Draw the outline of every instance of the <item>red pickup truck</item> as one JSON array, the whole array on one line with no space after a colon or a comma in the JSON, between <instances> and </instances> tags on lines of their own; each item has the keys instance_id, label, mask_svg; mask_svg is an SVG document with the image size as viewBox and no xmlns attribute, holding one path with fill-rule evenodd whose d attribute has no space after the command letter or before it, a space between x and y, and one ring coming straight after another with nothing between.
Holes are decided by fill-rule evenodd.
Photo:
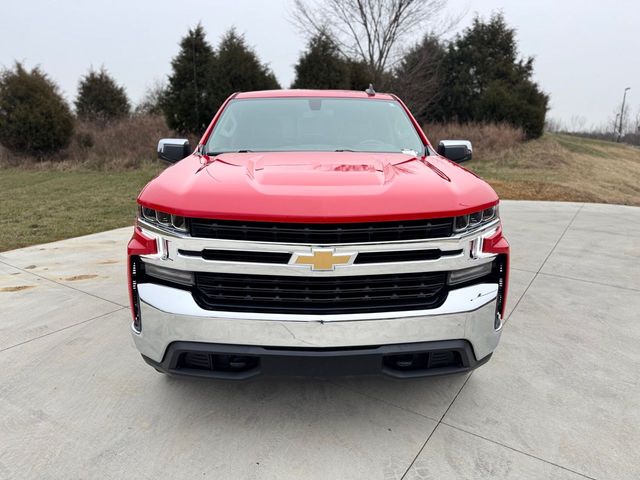
<instances>
[{"instance_id":1,"label":"red pickup truck","mask_svg":"<svg viewBox=\"0 0 640 480\"><path fill-rule=\"evenodd\" d=\"M504 318L509 264L509 246L502 233L497 196L492 187L458 164L472 157L470 141L442 141L435 149L404 104L395 95L376 93L371 89L364 91L279 90L234 94L222 105L193 152L186 139L163 139L158 144L158 156L172 165L149 183L138 196L139 210L134 232L127 251L133 338L145 361L163 373L243 380L260 374L306 376L380 374L401 378L464 372L487 362L498 343Z\"/></svg>"}]
</instances>

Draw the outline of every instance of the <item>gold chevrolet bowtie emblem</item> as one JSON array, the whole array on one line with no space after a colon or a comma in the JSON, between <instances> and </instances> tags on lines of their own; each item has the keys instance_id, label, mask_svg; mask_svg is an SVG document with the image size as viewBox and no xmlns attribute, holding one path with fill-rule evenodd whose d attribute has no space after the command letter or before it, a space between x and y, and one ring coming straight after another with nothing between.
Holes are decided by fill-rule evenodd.
<instances>
[{"instance_id":1,"label":"gold chevrolet bowtie emblem","mask_svg":"<svg viewBox=\"0 0 640 480\"><path fill-rule=\"evenodd\" d=\"M302 265L309 265L311 270L318 271L334 270L337 265L348 265L352 263L356 255L355 253L349 253L337 254L331 249L313 249L311 254L303 253L294 253L290 261L290 264Z\"/></svg>"}]
</instances>

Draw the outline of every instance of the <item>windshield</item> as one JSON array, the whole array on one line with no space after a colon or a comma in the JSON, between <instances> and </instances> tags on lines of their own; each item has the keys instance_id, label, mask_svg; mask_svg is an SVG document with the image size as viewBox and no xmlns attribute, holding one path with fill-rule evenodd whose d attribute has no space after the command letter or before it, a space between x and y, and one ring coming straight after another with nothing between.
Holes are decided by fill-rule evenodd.
<instances>
[{"instance_id":1,"label":"windshield","mask_svg":"<svg viewBox=\"0 0 640 480\"><path fill-rule=\"evenodd\" d=\"M207 142L206 149L207 154L227 152L318 151L397 152L416 154L423 152L424 146L407 114L398 102L389 100L338 98L304 98L237 99L230 102L223 112Z\"/></svg>"}]
</instances>

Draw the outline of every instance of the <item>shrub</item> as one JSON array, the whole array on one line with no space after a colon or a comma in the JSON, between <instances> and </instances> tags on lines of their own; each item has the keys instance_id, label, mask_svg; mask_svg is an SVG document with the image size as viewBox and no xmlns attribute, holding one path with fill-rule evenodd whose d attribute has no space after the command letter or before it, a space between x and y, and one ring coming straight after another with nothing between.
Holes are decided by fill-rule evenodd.
<instances>
[{"instance_id":1,"label":"shrub","mask_svg":"<svg viewBox=\"0 0 640 480\"><path fill-rule=\"evenodd\" d=\"M79 118L94 121L99 120L108 121L126 116L130 113L130 105L124 88L118 85L105 69L103 67L98 71L91 70L79 81L78 94L75 102L76 112Z\"/></svg>"},{"instance_id":2,"label":"shrub","mask_svg":"<svg viewBox=\"0 0 640 480\"><path fill-rule=\"evenodd\" d=\"M472 142L474 159L480 160L489 158L497 154L501 154L517 146L524 141L525 137L523 130L506 123L484 123L472 122L468 123L450 122L448 123L435 123L423 125L423 129L435 149L441 140L468 140Z\"/></svg>"},{"instance_id":3,"label":"shrub","mask_svg":"<svg viewBox=\"0 0 640 480\"><path fill-rule=\"evenodd\" d=\"M67 104L60 94L56 85L37 67L28 72L20 63L16 63L13 70L6 69L0 75L0 143L13 152L26 153L40 157L60 151L68 146L72 137L74 126L74 119Z\"/></svg>"},{"instance_id":4,"label":"shrub","mask_svg":"<svg viewBox=\"0 0 640 480\"><path fill-rule=\"evenodd\" d=\"M161 115L135 115L102 125L89 121L79 121L77 127L77 133L67 152L67 160L70 166L80 165L89 168L115 170L140 167L156 160L156 151L158 139L168 137L175 137L176 133L168 128L164 119Z\"/></svg>"},{"instance_id":5,"label":"shrub","mask_svg":"<svg viewBox=\"0 0 640 480\"><path fill-rule=\"evenodd\" d=\"M81 149L87 150L91 148L95 145L94 137L90 132L86 131L81 131L76 134L74 139L77 146Z\"/></svg>"}]
</instances>

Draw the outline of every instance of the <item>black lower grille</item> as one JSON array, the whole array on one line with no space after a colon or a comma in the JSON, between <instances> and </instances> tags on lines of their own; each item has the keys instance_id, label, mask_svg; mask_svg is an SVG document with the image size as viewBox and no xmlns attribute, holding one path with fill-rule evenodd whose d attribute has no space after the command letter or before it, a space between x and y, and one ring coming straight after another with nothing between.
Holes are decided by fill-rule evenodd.
<instances>
[{"instance_id":1,"label":"black lower grille","mask_svg":"<svg viewBox=\"0 0 640 480\"><path fill-rule=\"evenodd\" d=\"M447 218L386 222L328 224L253 222L232 221L190 218L189 223L190 233L194 237L252 241L262 242L299 243L321 245L333 245L347 243L380 242L425 239L448 237L452 235L453 218Z\"/></svg>"},{"instance_id":2,"label":"black lower grille","mask_svg":"<svg viewBox=\"0 0 640 480\"><path fill-rule=\"evenodd\" d=\"M404 274L333 277L304 277L206 273L196 273L194 296L200 307L211 310L259 312L265 313L320 314L362 313L411 310L437 308L446 300L446 272L424 272Z\"/></svg>"}]
</instances>

